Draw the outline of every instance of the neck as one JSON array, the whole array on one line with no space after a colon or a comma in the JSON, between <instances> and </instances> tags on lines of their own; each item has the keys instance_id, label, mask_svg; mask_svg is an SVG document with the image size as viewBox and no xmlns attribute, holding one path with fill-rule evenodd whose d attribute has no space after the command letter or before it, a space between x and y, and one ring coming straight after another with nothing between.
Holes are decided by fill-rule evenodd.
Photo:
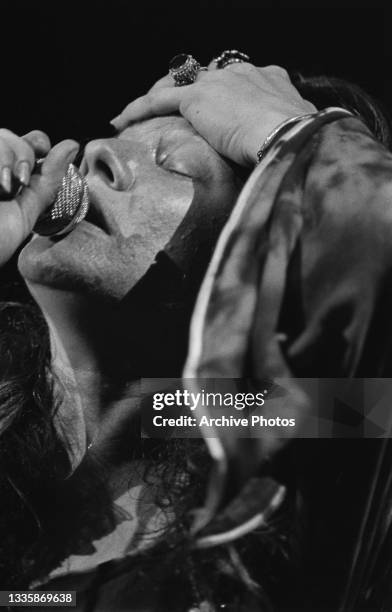
<instances>
[{"instance_id":1,"label":"neck","mask_svg":"<svg viewBox=\"0 0 392 612\"><path fill-rule=\"evenodd\" d=\"M114 316L111 307L84 299L67 292L29 284L29 290L41 309L49 327L50 333L53 367L61 380L61 375L70 371L72 380L69 393L64 395L58 411L61 415L68 438L76 441L74 453L76 459L73 467L77 467L84 458L93 459L93 463L100 468L100 475L104 474L105 485L111 498L117 501L127 490L126 511L132 515L133 525L139 512L139 494L142 482L143 464L137 460L140 434L134 427L134 415L139 412L140 400L139 386L137 381L128 384L120 383L118 373L123 370L123 361L130 343L128 335L126 340L119 332L118 313ZM140 538L140 547L144 546L144 540ZM130 494L129 489L133 486L137 487ZM101 536L98 526L97 540ZM88 468L89 462L85 460L84 465ZM156 486L149 483L148 487Z\"/></svg>"},{"instance_id":2,"label":"neck","mask_svg":"<svg viewBox=\"0 0 392 612\"><path fill-rule=\"evenodd\" d=\"M75 295L70 292L29 284L29 290L41 309L50 329L53 364L60 378L64 372L71 370L82 405L87 432L87 443L91 445L96 453L100 452L106 455L114 452L112 441L115 437L118 445L120 431L125 435L129 430L129 426L138 404L137 400L132 399L135 384L130 383L126 384L122 376L129 341L124 341L112 307Z\"/></svg>"}]
</instances>

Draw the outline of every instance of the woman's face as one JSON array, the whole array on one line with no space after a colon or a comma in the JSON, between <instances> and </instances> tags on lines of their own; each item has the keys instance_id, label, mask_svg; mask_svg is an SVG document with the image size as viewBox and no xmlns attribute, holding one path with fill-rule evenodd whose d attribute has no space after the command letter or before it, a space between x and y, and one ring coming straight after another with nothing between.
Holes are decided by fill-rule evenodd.
<instances>
[{"instance_id":1,"label":"woman's face","mask_svg":"<svg viewBox=\"0 0 392 612\"><path fill-rule=\"evenodd\" d=\"M173 116L157 118L128 127L116 137L92 141L87 145L81 169L88 182L91 203L88 215L71 233L60 239L36 237L23 249L19 259L19 268L23 276L31 283L120 299L136 284L153 262L157 253L163 248L185 273L199 250L211 246L238 193L239 184L231 168L192 128L183 118Z\"/></svg>"}]
</instances>

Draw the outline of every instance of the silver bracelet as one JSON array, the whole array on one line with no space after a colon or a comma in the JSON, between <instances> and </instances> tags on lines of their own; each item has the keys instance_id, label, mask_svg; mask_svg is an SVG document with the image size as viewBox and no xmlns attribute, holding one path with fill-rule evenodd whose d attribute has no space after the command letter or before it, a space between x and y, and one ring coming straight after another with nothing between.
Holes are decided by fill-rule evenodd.
<instances>
[{"instance_id":1,"label":"silver bracelet","mask_svg":"<svg viewBox=\"0 0 392 612\"><path fill-rule=\"evenodd\" d=\"M256 166L260 163L274 142L279 138L291 127L302 121L313 117L334 116L336 118L340 118L346 116L351 117L355 116L352 112L346 109L338 107L329 107L322 110L307 114L293 117L286 120L279 124L267 137L263 143L262 146L257 153L257 159Z\"/></svg>"},{"instance_id":2,"label":"silver bracelet","mask_svg":"<svg viewBox=\"0 0 392 612\"><path fill-rule=\"evenodd\" d=\"M267 151L275 140L280 136L282 132L286 130L286 128L290 127L303 120L308 119L314 116L319 114L317 110L316 112L298 116L293 117L286 120L279 124L267 137L260 148L257 153L257 159L256 166L261 162Z\"/></svg>"}]
</instances>

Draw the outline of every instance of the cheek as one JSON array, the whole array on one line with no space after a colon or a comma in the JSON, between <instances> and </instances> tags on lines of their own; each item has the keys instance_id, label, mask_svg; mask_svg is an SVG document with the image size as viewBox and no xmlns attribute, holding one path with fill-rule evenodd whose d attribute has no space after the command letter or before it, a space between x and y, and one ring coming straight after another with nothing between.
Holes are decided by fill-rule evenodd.
<instances>
[{"instance_id":1,"label":"cheek","mask_svg":"<svg viewBox=\"0 0 392 612\"><path fill-rule=\"evenodd\" d=\"M157 251L163 248L173 235L189 209L194 195L194 190L192 182L188 180L174 177L171 181L170 185L166 185L162 180L156 185L150 180L146 187L135 189L131 196L118 202L111 210L112 226L115 230L115 234L118 240L129 243L136 239L143 243L146 249Z\"/></svg>"},{"instance_id":2,"label":"cheek","mask_svg":"<svg viewBox=\"0 0 392 612\"><path fill-rule=\"evenodd\" d=\"M186 217L172 237L165 250L183 271L187 272L194 267L194 263L198 257L203 261L211 257L219 235L231 212L239 194L240 186L234 182L232 172L222 176L222 180L206 183L198 183L193 201Z\"/></svg>"},{"instance_id":3,"label":"cheek","mask_svg":"<svg viewBox=\"0 0 392 612\"><path fill-rule=\"evenodd\" d=\"M112 226L113 234L108 244L95 245L94 256L90 258L90 279L94 279L95 286L100 286L102 290L113 297L121 299L144 275L154 262L157 254L168 244L183 220L191 205L194 195L194 189L191 181L180 179L174 191L172 181L169 189L160 181L159 197L152 198L151 193L157 192L150 183L151 189L148 193L137 190L130 201L117 201L117 207L112 209Z\"/></svg>"},{"instance_id":4,"label":"cheek","mask_svg":"<svg viewBox=\"0 0 392 612\"><path fill-rule=\"evenodd\" d=\"M155 198L151 198L152 187L149 194L140 191L130 198L129 193L126 202L122 199L110 203L111 235L103 237L94 233L90 235L82 225L77 228L63 240L49 248L45 239L38 239L27 247L20 261L20 267L23 275L31 280L47 285L102 294L116 298L121 298L138 282L152 264L158 252L163 249L173 236L190 207L194 193L192 181L180 179L174 190L172 183L169 189L160 183L161 190Z\"/></svg>"}]
</instances>

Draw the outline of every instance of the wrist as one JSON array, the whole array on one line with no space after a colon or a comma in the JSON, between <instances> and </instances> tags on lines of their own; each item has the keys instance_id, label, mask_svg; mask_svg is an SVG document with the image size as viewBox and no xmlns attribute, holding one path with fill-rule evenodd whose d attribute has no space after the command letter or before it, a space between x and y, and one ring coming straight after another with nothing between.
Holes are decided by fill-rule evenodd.
<instances>
[{"instance_id":1,"label":"wrist","mask_svg":"<svg viewBox=\"0 0 392 612\"><path fill-rule=\"evenodd\" d=\"M292 128L298 124L304 121L311 119L318 114L317 110L316 112L293 116L284 120L275 127L268 135L264 140L258 150L254 159L254 162L258 165L275 142L279 140L282 136Z\"/></svg>"},{"instance_id":2,"label":"wrist","mask_svg":"<svg viewBox=\"0 0 392 612\"><path fill-rule=\"evenodd\" d=\"M300 130L310 124L322 126L326 122L333 121L347 116L352 117L353 113L346 109L338 107L329 107L318 111L302 115L298 115L285 120L272 131L262 143L253 162L257 165L263 160L265 156L270 150L275 148L274 144L284 141L288 132L288 139L291 133Z\"/></svg>"},{"instance_id":3,"label":"wrist","mask_svg":"<svg viewBox=\"0 0 392 612\"><path fill-rule=\"evenodd\" d=\"M318 113L318 109L310 102L303 100L304 104L295 112L292 107L283 112L269 113L267 118L265 114L258 118L257 124L253 122L251 128L245 141L246 142L244 158L248 166L254 166L258 158L258 153L266 140L281 126L287 122L291 121L295 123L303 117L307 117Z\"/></svg>"}]
</instances>

